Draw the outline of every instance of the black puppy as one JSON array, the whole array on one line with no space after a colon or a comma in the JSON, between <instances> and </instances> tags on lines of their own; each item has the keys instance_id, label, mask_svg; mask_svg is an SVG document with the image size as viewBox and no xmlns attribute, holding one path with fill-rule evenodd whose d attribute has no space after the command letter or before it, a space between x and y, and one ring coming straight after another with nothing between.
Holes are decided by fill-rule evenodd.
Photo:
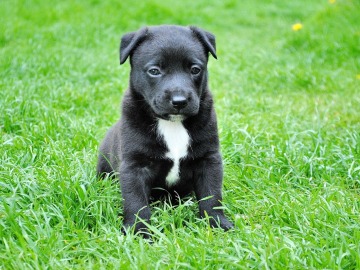
<instances>
[{"instance_id":1,"label":"black puppy","mask_svg":"<svg viewBox=\"0 0 360 270\"><path fill-rule=\"evenodd\" d=\"M121 119L110 129L101 145L97 169L98 175L115 172L119 174L124 205L124 228L135 225L135 232L146 228L145 224L137 221L137 216L148 223L151 214L149 206L150 198L160 198L163 192L181 197L194 191L199 204L201 218L208 215L212 227L219 226L227 231L234 226L225 216L221 209L223 169L219 146L216 117L212 97L208 88L208 78L207 65L209 51L216 59L215 38L211 33L195 27L166 26L145 27L138 31L126 34L121 38L120 55L120 64L124 63L129 56L131 65L130 86L123 99Z\"/></svg>"}]
</instances>

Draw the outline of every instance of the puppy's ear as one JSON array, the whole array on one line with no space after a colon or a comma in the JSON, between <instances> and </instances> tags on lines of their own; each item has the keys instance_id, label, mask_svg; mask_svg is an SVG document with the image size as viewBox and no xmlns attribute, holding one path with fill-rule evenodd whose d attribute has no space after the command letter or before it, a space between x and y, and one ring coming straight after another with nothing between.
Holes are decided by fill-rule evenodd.
<instances>
[{"instance_id":1,"label":"puppy's ear","mask_svg":"<svg viewBox=\"0 0 360 270\"><path fill-rule=\"evenodd\" d=\"M121 38L120 51L120 64L122 64L126 61L128 57L136 47L138 45L144 40L147 34L148 30L146 27L135 32L131 32L126 34Z\"/></svg>"},{"instance_id":2,"label":"puppy's ear","mask_svg":"<svg viewBox=\"0 0 360 270\"><path fill-rule=\"evenodd\" d=\"M203 45L211 54L215 59L217 59L216 52L216 47L215 36L211 33L194 26L190 26L190 28Z\"/></svg>"}]
</instances>

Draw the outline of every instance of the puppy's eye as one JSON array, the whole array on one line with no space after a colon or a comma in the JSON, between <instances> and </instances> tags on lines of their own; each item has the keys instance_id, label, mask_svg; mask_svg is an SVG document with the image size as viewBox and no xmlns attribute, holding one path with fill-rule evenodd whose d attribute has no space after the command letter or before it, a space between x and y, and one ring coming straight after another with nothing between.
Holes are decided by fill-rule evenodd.
<instances>
[{"instance_id":1,"label":"puppy's eye","mask_svg":"<svg viewBox=\"0 0 360 270\"><path fill-rule=\"evenodd\" d=\"M196 66L192 66L194 67L191 67L191 74L196 75L200 73L201 71L202 70L198 67Z\"/></svg>"},{"instance_id":2,"label":"puppy's eye","mask_svg":"<svg viewBox=\"0 0 360 270\"><path fill-rule=\"evenodd\" d=\"M157 76L161 75L161 71L157 68L152 68L148 70L148 73L152 76Z\"/></svg>"}]
</instances>

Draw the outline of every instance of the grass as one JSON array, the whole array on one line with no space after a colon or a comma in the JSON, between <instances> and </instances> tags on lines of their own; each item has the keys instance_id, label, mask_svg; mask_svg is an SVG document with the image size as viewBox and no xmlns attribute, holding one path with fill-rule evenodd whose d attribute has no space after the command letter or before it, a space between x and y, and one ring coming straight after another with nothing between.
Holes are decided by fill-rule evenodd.
<instances>
[{"instance_id":1,"label":"grass","mask_svg":"<svg viewBox=\"0 0 360 270\"><path fill-rule=\"evenodd\" d=\"M360 34L358 16L360 4L357 0L319 1L234 1L125 1L34 1L6 0L0 2L0 184L0 269L297 269L360 269ZM120 35L143 26L163 23L197 25L214 33L217 37L218 61L210 60L210 85L215 97L225 169L224 190L224 210L235 223L237 229L227 233L209 228L206 221L199 219L196 201L191 197L176 208L160 202L153 206L153 245L131 235L121 235L122 205L117 184L110 181L98 181L95 176L97 148L108 127L118 119L121 96L128 83L129 64L119 67L118 52ZM291 26L300 22L303 28L294 32Z\"/></svg>"}]
</instances>

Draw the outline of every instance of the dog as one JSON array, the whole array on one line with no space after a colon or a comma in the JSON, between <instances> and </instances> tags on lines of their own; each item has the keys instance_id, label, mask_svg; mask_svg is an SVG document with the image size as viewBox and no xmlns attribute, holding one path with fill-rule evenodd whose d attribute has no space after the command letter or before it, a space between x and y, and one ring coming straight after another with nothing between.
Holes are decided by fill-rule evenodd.
<instances>
[{"instance_id":1,"label":"dog","mask_svg":"<svg viewBox=\"0 0 360 270\"><path fill-rule=\"evenodd\" d=\"M100 146L97 168L97 175L101 176L117 174L120 180L121 192L123 199L124 216L123 229L133 228L135 232L143 232L147 230L146 224L150 221L151 211L149 205L151 201L161 199L165 194L178 198L194 193L199 203L200 216L209 218L210 226L230 230L234 225L226 218L221 207L223 170L219 144L216 115L213 104L213 99L208 86L208 75L207 64L210 53L216 59L215 35L194 26L187 27L170 25L143 27L138 31L125 34L121 39L120 50L120 64L124 63L129 57L131 66L129 87L123 96L121 118L108 132Z\"/></svg>"}]
</instances>

